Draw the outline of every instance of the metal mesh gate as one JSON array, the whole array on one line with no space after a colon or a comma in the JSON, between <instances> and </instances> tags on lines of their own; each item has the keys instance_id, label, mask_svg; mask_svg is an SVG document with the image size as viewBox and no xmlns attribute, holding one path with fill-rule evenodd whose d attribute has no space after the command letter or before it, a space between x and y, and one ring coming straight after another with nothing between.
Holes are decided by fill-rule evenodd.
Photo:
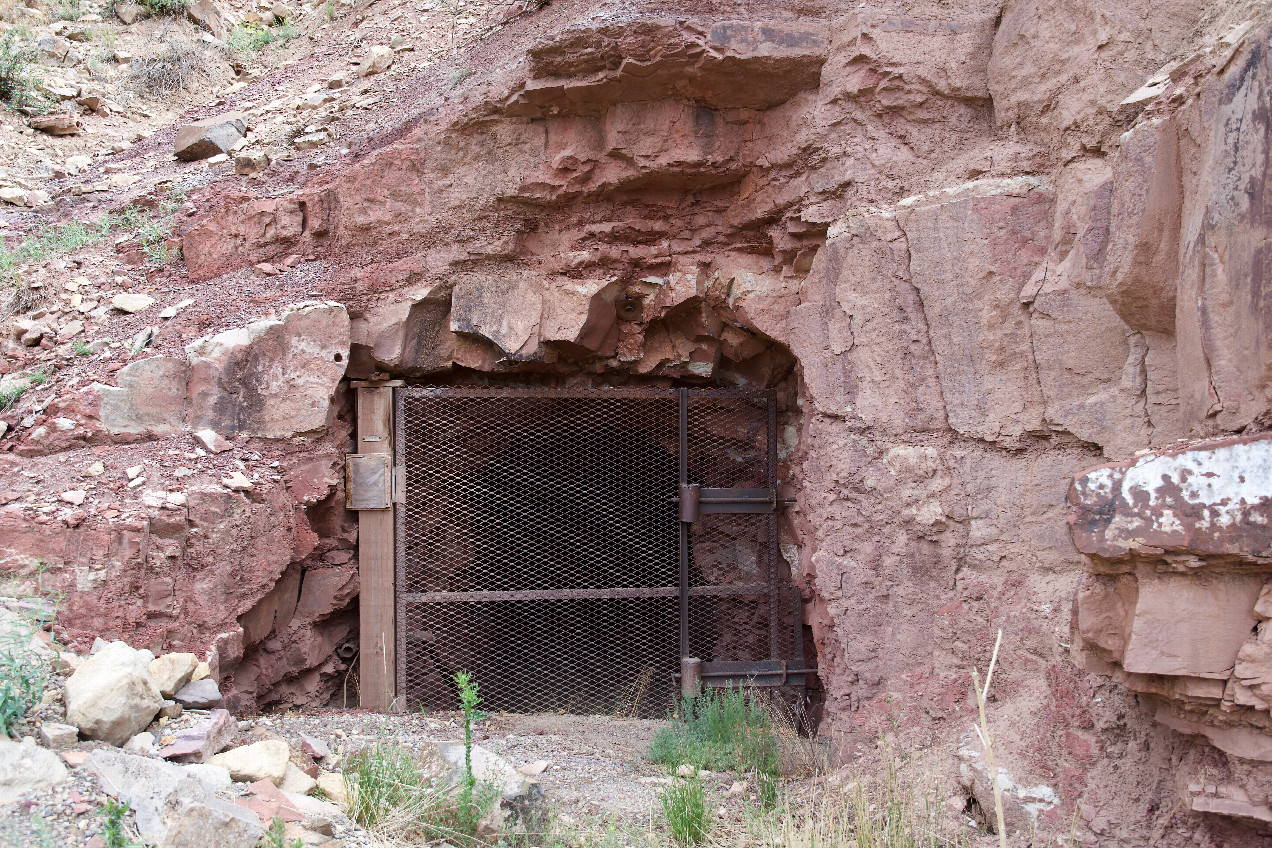
<instances>
[{"instance_id":1,"label":"metal mesh gate","mask_svg":"<svg viewBox=\"0 0 1272 848\"><path fill-rule=\"evenodd\" d=\"M681 654L711 661L793 660L801 667L798 596L779 574L776 541L776 413L773 398L728 390L408 387L396 390L396 461L405 468L405 499L397 508L397 691L408 708L452 708L456 702L451 678L458 669L473 671L488 710L661 715L671 702ZM702 516L682 524L678 503L684 482L702 487ZM773 492L771 506L747 495L731 508L720 493Z\"/></svg>"}]
</instances>

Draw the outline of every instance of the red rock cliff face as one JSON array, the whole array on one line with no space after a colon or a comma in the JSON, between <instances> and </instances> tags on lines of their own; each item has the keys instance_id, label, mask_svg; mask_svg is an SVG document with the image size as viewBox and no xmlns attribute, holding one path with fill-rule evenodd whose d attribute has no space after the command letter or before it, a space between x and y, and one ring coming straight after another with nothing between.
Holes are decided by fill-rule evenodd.
<instances>
[{"instance_id":1,"label":"red rock cliff face","mask_svg":"<svg viewBox=\"0 0 1272 848\"><path fill-rule=\"evenodd\" d=\"M738 16L556 8L557 34L524 47L510 29L480 81L386 145L314 176L285 197L254 197L231 185L207 193L183 243L190 276L201 280L295 253L324 261L321 291L350 312L348 376L445 376L457 370L598 380L671 379L781 387L786 394L785 474L797 496L783 551L805 597L827 695L827 721L851 757L886 732L947 750L952 768L969 721L968 670L986 662L997 628L1006 630L995 712L1006 726L1000 759L1019 787L1018 826L1118 845L1251 844L1268 819L1266 612L1268 475L1241 459L1198 465L1192 474L1247 477L1226 521L1171 537L1152 494L1115 496L1104 482L1179 454L1176 439L1262 433L1272 421L1272 306L1267 250L1272 210L1266 193L1270 25L1263 21L1210 39L1197 3L1006 2L834 10L793 18L763 7ZM249 653L237 672L250 692L311 666L322 650L287 649L295 565L272 565L272 589L235 614ZM323 556L348 547L343 523L309 524ZM1156 528L1132 545L1102 528L1109 517ZM971 756L963 773L973 795L983 777ZM1073 476L1109 460L1107 472Z\"/></svg>"}]
</instances>

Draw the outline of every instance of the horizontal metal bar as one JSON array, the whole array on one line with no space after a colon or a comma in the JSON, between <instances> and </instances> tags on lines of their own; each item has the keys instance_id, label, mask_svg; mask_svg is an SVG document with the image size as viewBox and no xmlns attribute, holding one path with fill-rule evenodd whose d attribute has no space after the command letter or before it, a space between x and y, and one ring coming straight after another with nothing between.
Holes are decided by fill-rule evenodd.
<instances>
[{"instance_id":1,"label":"horizontal metal bar","mask_svg":"<svg viewBox=\"0 0 1272 848\"><path fill-rule=\"evenodd\" d=\"M629 587L619 588L452 592L401 593L398 598L406 603L466 603L491 601L620 599L631 598L673 598L679 595L679 587ZM762 595L769 591L767 584L743 584L731 586L689 587L690 597L737 596Z\"/></svg>"},{"instance_id":2,"label":"horizontal metal bar","mask_svg":"<svg viewBox=\"0 0 1272 848\"><path fill-rule=\"evenodd\" d=\"M703 672L699 675L704 678L737 678L744 679L750 676L762 677L767 676L776 676L782 674L782 670L763 670L754 672L750 675L733 672ZM785 669L784 673L789 676L803 674L818 674L818 667L810 668ZM680 677L679 672L673 672L672 677L676 679Z\"/></svg>"},{"instance_id":3,"label":"horizontal metal bar","mask_svg":"<svg viewBox=\"0 0 1272 848\"><path fill-rule=\"evenodd\" d=\"M652 387L602 387L592 388L536 386L445 386L410 385L397 390L408 399L420 397L453 398L558 398L665 399L674 400L678 397L676 388ZM737 399L767 399L772 393L741 389L688 389L688 396L691 401L698 401L728 398Z\"/></svg>"},{"instance_id":4,"label":"horizontal metal bar","mask_svg":"<svg viewBox=\"0 0 1272 848\"><path fill-rule=\"evenodd\" d=\"M773 501L768 498L707 498L703 497L698 499L698 503L707 504L740 503L752 503L769 504ZM791 504L796 503L796 498L777 498L778 504ZM680 497L673 496L669 499L674 503L680 503Z\"/></svg>"}]
</instances>

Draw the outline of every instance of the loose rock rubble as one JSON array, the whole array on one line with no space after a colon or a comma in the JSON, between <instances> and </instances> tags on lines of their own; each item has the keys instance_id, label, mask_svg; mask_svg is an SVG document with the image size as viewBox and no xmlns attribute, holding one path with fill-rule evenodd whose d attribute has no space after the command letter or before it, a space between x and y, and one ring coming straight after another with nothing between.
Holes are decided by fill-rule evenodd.
<instances>
[{"instance_id":1,"label":"loose rock rubble","mask_svg":"<svg viewBox=\"0 0 1272 848\"><path fill-rule=\"evenodd\" d=\"M98 846L105 797L129 804L126 822L146 843L162 848L253 848L276 817L285 821L287 838L322 848L370 845L369 836L343 813L350 791L341 768L359 749L388 741L413 751L423 771L458 789L465 762L461 720L457 715L387 717L355 713L266 716L240 722L228 710L181 703L181 693L196 686L220 701L206 662L185 651L155 656L122 642L98 640L86 656L50 650L32 630L21 631L53 672L45 697L20 728L21 741L0 741L0 836L11 841L53 832L68 845ZM546 786L552 786L561 807L581 817L638 818L649 815L653 767L624 764L643 751L657 722L594 719L592 731L562 733L574 717L495 717L479 722L472 751L474 776L497 789L500 799L483 827L495 829L524 817L542 817ZM26 627L20 619L8 618L9 627Z\"/></svg>"},{"instance_id":2,"label":"loose rock rubble","mask_svg":"<svg viewBox=\"0 0 1272 848\"><path fill-rule=\"evenodd\" d=\"M67 845L93 845L103 819L100 800L107 795L129 804L128 822L147 843L163 848L253 848L276 816L286 820L290 838L326 848L367 844L366 837L335 804L312 797L320 781L333 790L327 797L341 798L339 771L320 771L313 758L272 733L264 739L223 709L207 709L162 698L200 687L199 703L220 699L215 681L207 677L189 681L205 665L189 652L155 656L117 641L98 644L87 658L64 652L47 660L57 671L76 667L67 679L56 676L40 707L29 718L22 741L0 741L0 806L0 835L12 842L23 834L58 833Z\"/></svg>"}]
</instances>

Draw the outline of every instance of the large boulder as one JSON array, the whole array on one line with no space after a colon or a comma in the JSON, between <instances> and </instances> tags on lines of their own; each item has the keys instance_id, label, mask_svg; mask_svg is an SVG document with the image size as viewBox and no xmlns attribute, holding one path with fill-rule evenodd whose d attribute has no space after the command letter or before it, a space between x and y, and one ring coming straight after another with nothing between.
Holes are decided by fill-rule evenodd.
<instances>
[{"instance_id":1,"label":"large boulder","mask_svg":"<svg viewBox=\"0 0 1272 848\"><path fill-rule=\"evenodd\" d=\"M221 705L223 698L215 679L205 678L196 681L192 681L186 684L173 695L174 700L185 708L196 709L208 709Z\"/></svg>"},{"instance_id":2,"label":"large boulder","mask_svg":"<svg viewBox=\"0 0 1272 848\"><path fill-rule=\"evenodd\" d=\"M194 122L178 128L174 141L174 153L179 159L190 161L209 158L222 153L228 154L230 150L247 132L247 124L245 116L237 112L231 112Z\"/></svg>"},{"instance_id":3,"label":"large boulder","mask_svg":"<svg viewBox=\"0 0 1272 848\"><path fill-rule=\"evenodd\" d=\"M261 780L268 780L275 785L279 784L286 775L286 769L290 756L290 748L286 742L278 739L270 739L233 749L214 756L208 762L225 767L235 781L254 782Z\"/></svg>"},{"instance_id":4,"label":"large boulder","mask_svg":"<svg viewBox=\"0 0 1272 848\"><path fill-rule=\"evenodd\" d=\"M184 797L179 793L172 793L163 810L164 833L158 844L159 848L255 848L264 831L255 814L242 807L215 797L210 794L199 798Z\"/></svg>"},{"instance_id":5,"label":"large boulder","mask_svg":"<svg viewBox=\"0 0 1272 848\"><path fill-rule=\"evenodd\" d=\"M204 763L227 746L233 738L237 728L237 724L229 712L223 709L214 709L208 718L176 732L174 741L157 751L158 756L167 759L188 758L198 763Z\"/></svg>"},{"instance_id":6,"label":"large boulder","mask_svg":"<svg viewBox=\"0 0 1272 848\"><path fill-rule=\"evenodd\" d=\"M0 740L0 804L7 804L28 793L54 785L65 779L68 773L60 758L53 752L35 745L33 740L18 742Z\"/></svg>"},{"instance_id":7,"label":"large boulder","mask_svg":"<svg viewBox=\"0 0 1272 848\"><path fill-rule=\"evenodd\" d=\"M150 433L161 435L179 431L183 428L188 406L186 390L190 367L184 359L168 356L156 356L132 362L116 373L117 387L97 386L100 402L100 421L113 433Z\"/></svg>"},{"instance_id":8,"label":"large boulder","mask_svg":"<svg viewBox=\"0 0 1272 848\"><path fill-rule=\"evenodd\" d=\"M196 771L159 760L99 748L91 754L87 765L98 777L103 790L109 795L127 803L134 812L138 829L144 840L161 848L254 848L262 833L262 829L255 815L239 806L217 798L213 787L202 780Z\"/></svg>"},{"instance_id":9,"label":"large boulder","mask_svg":"<svg viewBox=\"0 0 1272 848\"><path fill-rule=\"evenodd\" d=\"M209 428L224 436L240 433L269 437L286 437L325 428L333 395L347 365L350 343L350 320L345 308L338 303L309 301L290 306L277 318L264 319L193 342L186 347L190 362L190 429L199 430Z\"/></svg>"},{"instance_id":10,"label":"large boulder","mask_svg":"<svg viewBox=\"0 0 1272 848\"><path fill-rule=\"evenodd\" d=\"M150 723L162 706L163 698L150 676L147 657L122 642L117 641L109 643L83 663L67 681L65 691L68 721L79 728L86 737L121 746Z\"/></svg>"},{"instance_id":11,"label":"large boulder","mask_svg":"<svg viewBox=\"0 0 1272 848\"><path fill-rule=\"evenodd\" d=\"M193 0L186 5L186 16L190 21L207 30L218 39L225 40L233 24L233 17L231 12L215 0Z\"/></svg>"},{"instance_id":12,"label":"large boulder","mask_svg":"<svg viewBox=\"0 0 1272 848\"><path fill-rule=\"evenodd\" d=\"M149 664L149 670L152 678L163 697L170 698L189 682L198 665L198 657L192 653L171 653L160 656Z\"/></svg>"}]
</instances>

